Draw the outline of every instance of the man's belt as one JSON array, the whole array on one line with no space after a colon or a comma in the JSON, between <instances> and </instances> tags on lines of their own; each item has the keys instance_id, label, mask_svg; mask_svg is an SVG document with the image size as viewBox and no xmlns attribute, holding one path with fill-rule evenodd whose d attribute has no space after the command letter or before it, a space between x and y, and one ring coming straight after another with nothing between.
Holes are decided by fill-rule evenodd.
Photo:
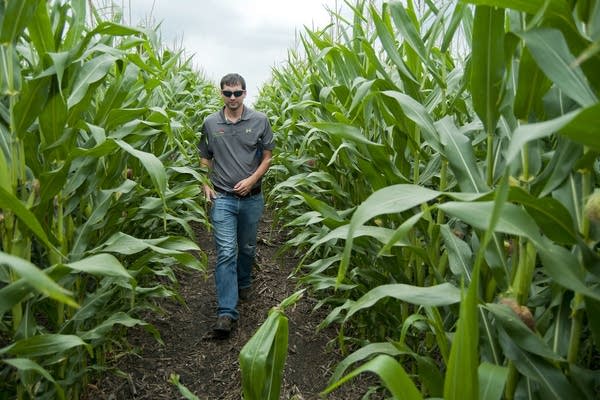
<instances>
[{"instance_id":1,"label":"man's belt","mask_svg":"<svg viewBox=\"0 0 600 400\"><path fill-rule=\"evenodd\" d=\"M245 198L249 197L254 196L261 193L261 186L260 186L253 188L245 195L244 196L236 194L237 193L227 191L223 189L216 187L214 188L216 192L217 192L224 195L233 197L238 198Z\"/></svg>"}]
</instances>

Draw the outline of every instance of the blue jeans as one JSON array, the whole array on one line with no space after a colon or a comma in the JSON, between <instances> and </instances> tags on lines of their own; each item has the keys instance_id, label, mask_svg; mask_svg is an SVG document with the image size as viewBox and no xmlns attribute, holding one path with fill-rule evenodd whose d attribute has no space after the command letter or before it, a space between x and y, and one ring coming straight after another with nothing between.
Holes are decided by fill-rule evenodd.
<instances>
[{"instance_id":1,"label":"blue jeans","mask_svg":"<svg viewBox=\"0 0 600 400\"><path fill-rule=\"evenodd\" d=\"M251 287L251 275L256 249L256 241L258 224L263 211L264 201L262 193L244 198L218 193L211 207L211 219L217 255L215 270L215 278L218 309L218 316L227 315L235 319L239 319L239 314L236 308L238 301L238 289Z\"/></svg>"}]
</instances>

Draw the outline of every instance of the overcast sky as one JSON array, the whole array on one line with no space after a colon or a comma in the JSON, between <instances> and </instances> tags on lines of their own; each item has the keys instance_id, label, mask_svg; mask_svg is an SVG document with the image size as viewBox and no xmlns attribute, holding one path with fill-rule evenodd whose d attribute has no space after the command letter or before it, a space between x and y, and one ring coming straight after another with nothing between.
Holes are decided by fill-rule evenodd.
<instances>
[{"instance_id":1,"label":"overcast sky","mask_svg":"<svg viewBox=\"0 0 600 400\"><path fill-rule=\"evenodd\" d=\"M203 71L206 77L217 83L224 74L231 72L238 72L246 79L248 92L247 103L252 104L258 94L258 88L270 79L272 68L286 61L288 50L297 48L296 43L297 34L304 33L304 26L313 27L322 27L329 23L331 17L326 8L335 9L336 0L122 0L125 8L125 21L133 25L146 22L161 23L160 30L164 44L171 48L184 48L188 56L193 55L194 67ZM338 5L344 4L342 0L337 0Z\"/></svg>"}]
</instances>

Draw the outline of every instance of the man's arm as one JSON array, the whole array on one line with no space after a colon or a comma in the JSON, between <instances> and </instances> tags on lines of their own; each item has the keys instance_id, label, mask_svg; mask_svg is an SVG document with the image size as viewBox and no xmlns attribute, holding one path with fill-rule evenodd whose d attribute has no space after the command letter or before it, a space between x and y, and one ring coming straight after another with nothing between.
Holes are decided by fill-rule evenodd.
<instances>
[{"instance_id":1,"label":"man's arm","mask_svg":"<svg viewBox=\"0 0 600 400\"><path fill-rule=\"evenodd\" d=\"M263 150L261 162L256 170L252 175L247 178L242 180L235 185L233 189L239 195L244 196L248 194L252 188L264 175L269 169L272 157L272 150Z\"/></svg>"},{"instance_id":2,"label":"man's arm","mask_svg":"<svg viewBox=\"0 0 600 400\"><path fill-rule=\"evenodd\" d=\"M200 161L201 169L202 170L207 172L206 180L203 185L204 194L207 201L210 202L216 195L216 194L213 188L209 183L208 172L212 167L212 161L208 159L202 157Z\"/></svg>"}]
</instances>

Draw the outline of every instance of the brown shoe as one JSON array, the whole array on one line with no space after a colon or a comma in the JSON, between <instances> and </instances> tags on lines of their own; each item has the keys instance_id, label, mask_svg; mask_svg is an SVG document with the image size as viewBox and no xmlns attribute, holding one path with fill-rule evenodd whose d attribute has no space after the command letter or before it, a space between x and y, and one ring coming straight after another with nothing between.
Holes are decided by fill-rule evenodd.
<instances>
[{"instance_id":1,"label":"brown shoe","mask_svg":"<svg viewBox=\"0 0 600 400\"><path fill-rule=\"evenodd\" d=\"M214 330L216 336L222 338L228 338L233 328L234 322L233 318L227 315L220 315L217 319Z\"/></svg>"},{"instance_id":2,"label":"brown shoe","mask_svg":"<svg viewBox=\"0 0 600 400\"><path fill-rule=\"evenodd\" d=\"M240 288L238 292L238 296L240 301L247 301L250 299L251 295L251 287L247 287L245 288Z\"/></svg>"}]
</instances>

